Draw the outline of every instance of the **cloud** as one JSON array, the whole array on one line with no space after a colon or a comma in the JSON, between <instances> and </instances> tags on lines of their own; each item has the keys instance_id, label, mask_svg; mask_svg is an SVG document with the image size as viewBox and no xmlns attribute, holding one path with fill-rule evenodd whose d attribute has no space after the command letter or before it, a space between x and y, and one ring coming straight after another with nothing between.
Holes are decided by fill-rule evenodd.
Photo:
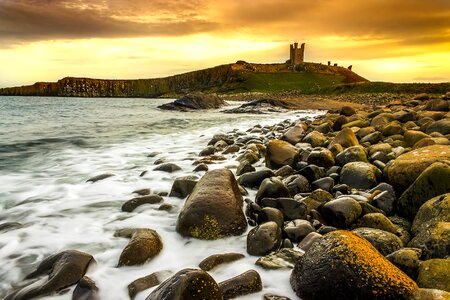
<instances>
[{"instance_id":1,"label":"cloud","mask_svg":"<svg viewBox=\"0 0 450 300\"><path fill-rule=\"evenodd\" d=\"M184 18L177 18L178 14L172 14L172 17L160 18L166 16L169 5L162 10L162 2L156 1L151 5L147 5L147 10L154 7L153 14L157 13L159 17L142 19L142 6L144 1L137 1L126 8L122 10L129 2L116 0L106 1L70 1L70 2L51 0L5 0L0 3L0 39L5 40L22 42L40 40L91 38L139 37L186 35L201 32L206 32L216 28L216 23L198 18L191 13L190 18L186 17L189 13L186 5L179 5L180 13Z\"/></svg>"}]
</instances>

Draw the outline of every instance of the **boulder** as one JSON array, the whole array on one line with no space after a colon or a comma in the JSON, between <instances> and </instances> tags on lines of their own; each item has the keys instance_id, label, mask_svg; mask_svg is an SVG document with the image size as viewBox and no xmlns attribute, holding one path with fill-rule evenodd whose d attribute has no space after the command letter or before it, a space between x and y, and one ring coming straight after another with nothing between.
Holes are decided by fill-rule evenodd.
<instances>
[{"instance_id":1,"label":"boulder","mask_svg":"<svg viewBox=\"0 0 450 300\"><path fill-rule=\"evenodd\" d=\"M284 134L282 138L284 140L294 145L299 142L300 142L304 134L304 128L302 124L296 124L296 125L292 127L286 132Z\"/></svg>"},{"instance_id":2,"label":"boulder","mask_svg":"<svg viewBox=\"0 0 450 300\"><path fill-rule=\"evenodd\" d=\"M161 171L170 173L181 170L181 167L173 163L164 163L159 165L153 170L156 171Z\"/></svg>"},{"instance_id":3,"label":"boulder","mask_svg":"<svg viewBox=\"0 0 450 300\"><path fill-rule=\"evenodd\" d=\"M387 124L395 120L395 118L393 114L391 113L381 113L374 117L371 122L371 126L378 130L382 130L383 127Z\"/></svg>"},{"instance_id":4,"label":"boulder","mask_svg":"<svg viewBox=\"0 0 450 300\"><path fill-rule=\"evenodd\" d=\"M303 256L303 252L293 249L287 248L283 248L278 251L274 253L261 257L257 260L255 264L265 269L271 270L276 269L292 269L297 261Z\"/></svg>"},{"instance_id":5,"label":"boulder","mask_svg":"<svg viewBox=\"0 0 450 300\"><path fill-rule=\"evenodd\" d=\"M374 132L369 134L363 137L360 141L362 143L369 143L373 145L373 144L377 144L378 142L382 140L383 136L381 132L380 131L376 131Z\"/></svg>"},{"instance_id":6,"label":"boulder","mask_svg":"<svg viewBox=\"0 0 450 300\"><path fill-rule=\"evenodd\" d=\"M428 200L434 197L450 192L450 161L445 163L439 162L434 163L424 170L412 184L401 196L398 200L397 207L397 211L400 216L413 220L420 207Z\"/></svg>"},{"instance_id":7,"label":"boulder","mask_svg":"<svg viewBox=\"0 0 450 300\"><path fill-rule=\"evenodd\" d=\"M352 116L352 115L356 114L356 110L353 107L349 106L343 106L340 111L340 115L348 116Z\"/></svg>"},{"instance_id":8,"label":"boulder","mask_svg":"<svg viewBox=\"0 0 450 300\"><path fill-rule=\"evenodd\" d=\"M163 248L163 244L160 237L157 232L151 229L142 228L142 229L124 229L116 231L115 236L127 238L131 239L127 246L125 247L120 256L118 266L131 266L140 265L145 263L155 257Z\"/></svg>"},{"instance_id":9,"label":"boulder","mask_svg":"<svg viewBox=\"0 0 450 300\"><path fill-rule=\"evenodd\" d=\"M418 274L416 282L420 288L437 289L446 291L450 292L450 259L431 259L420 263Z\"/></svg>"},{"instance_id":10,"label":"boulder","mask_svg":"<svg viewBox=\"0 0 450 300\"><path fill-rule=\"evenodd\" d=\"M99 290L94 281L85 275L83 278L81 278L74 290L72 296L72 300L98 300L100 299L99 294Z\"/></svg>"},{"instance_id":11,"label":"boulder","mask_svg":"<svg viewBox=\"0 0 450 300\"><path fill-rule=\"evenodd\" d=\"M183 176L185 177L180 177L176 178L172 186L171 190L169 194L169 197L173 197L184 198L188 196L190 194L197 183L198 177L194 176Z\"/></svg>"},{"instance_id":12,"label":"boulder","mask_svg":"<svg viewBox=\"0 0 450 300\"><path fill-rule=\"evenodd\" d=\"M387 259L401 270L411 278L416 278L420 262L421 250L413 248L402 248L386 256Z\"/></svg>"},{"instance_id":13,"label":"boulder","mask_svg":"<svg viewBox=\"0 0 450 300\"><path fill-rule=\"evenodd\" d=\"M272 170L268 169L264 169L262 170L246 173L240 176L237 181L241 185L245 187L254 188L259 188L259 187L264 179L274 176L274 172Z\"/></svg>"},{"instance_id":14,"label":"boulder","mask_svg":"<svg viewBox=\"0 0 450 300\"><path fill-rule=\"evenodd\" d=\"M381 177L382 173L378 168L371 164L363 162L350 162L343 166L340 176L340 182L346 184L350 187L363 190L373 188L378 182Z\"/></svg>"},{"instance_id":15,"label":"boulder","mask_svg":"<svg viewBox=\"0 0 450 300\"><path fill-rule=\"evenodd\" d=\"M290 193L288 189L282 181L277 177L270 177L272 178L268 178L264 179L259 188L255 198L256 203L260 204L261 200L264 198L274 198L289 197Z\"/></svg>"},{"instance_id":16,"label":"boulder","mask_svg":"<svg viewBox=\"0 0 450 300\"><path fill-rule=\"evenodd\" d=\"M24 284L21 284L19 288L7 296L6 296L5 300L20 300L31 299L40 297L58 292L77 283L82 279L91 263L95 262L92 256L83 252L72 250L68 250L49 256L40 263L35 271L26 276ZM45 277L38 282L36 282L41 277Z\"/></svg>"},{"instance_id":17,"label":"boulder","mask_svg":"<svg viewBox=\"0 0 450 300\"><path fill-rule=\"evenodd\" d=\"M279 209L282 213L285 219L286 220L305 219L307 214L307 205L301 201L296 200L291 198L263 198L261 201L262 206L267 207L271 207Z\"/></svg>"},{"instance_id":18,"label":"boulder","mask_svg":"<svg viewBox=\"0 0 450 300\"><path fill-rule=\"evenodd\" d=\"M422 172L432 164L436 162L450 161L450 146L446 145L433 145L426 147L420 148L406 153L399 156L389 164L386 166L385 171L391 185L395 187L396 191L400 193L406 190L419 176Z\"/></svg>"},{"instance_id":19,"label":"boulder","mask_svg":"<svg viewBox=\"0 0 450 300\"><path fill-rule=\"evenodd\" d=\"M158 108L165 110L187 111L192 110L205 109L222 108L227 103L215 94L192 93L184 96L172 102L168 103L158 106Z\"/></svg>"},{"instance_id":20,"label":"boulder","mask_svg":"<svg viewBox=\"0 0 450 300\"><path fill-rule=\"evenodd\" d=\"M394 252L398 250L403 247L403 243L396 235L386 231L378 229L371 228L367 228L361 227L363 228L358 228L352 231L362 237L371 243L381 254L385 256Z\"/></svg>"},{"instance_id":21,"label":"boulder","mask_svg":"<svg viewBox=\"0 0 450 300\"><path fill-rule=\"evenodd\" d=\"M352 198L348 197L338 198L339 199L332 200L326 203L321 207L320 211L322 215L329 224L335 227L340 228L348 228L361 216L362 210L361 205L357 201Z\"/></svg>"},{"instance_id":22,"label":"boulder","mask_svg":"<svg viewBox=\"0 0 450 300\"><path fill-rule=\"evenodd\" d=\"M435 132L442 133L440 134L446 135L450 134L450 118L447 118L436 121L429 126L427 127L426 132L428 134Z\"/></svg>"},{"instance_id":23,"label":"boulder","mask_svg":"<svg viewBox=\"0 0 450 300\"><path fill-rule=\"evenodd\" d=\"M145 290L158 285L165 279L167 278L170 273L167 271L162 271L160 272L155 272L151 274L137 279L130 283L127 288L130 299L134 299L137 294Z\"/></svg>"},{"instance_id":24,"label":"boulder","mask_svg":"<svg viewBox=\"0 0 450 300\"><path fill-rule=\"evenodd\" d=\"M131 212L135 210L138 207L145 204L154 204L163 202L164 199L159 195L157 194L154 194L150 195L139 197L134 198L130 200L129 200L122 205L121 210L125 212Z\"/></svg>"},{"instance_id":25,"label":"boulder","mask_svg":"<svg viewBox=\"0 0 450 300\"><path fill-rule=\"evenodd\" d=\"M321 133L315 130L306 135L303 139L302 141L305 143L307 143L311 144L312 147L320 147L325 143L326 139L326 137Z\"/></svg>"},{"instance_id":26,"label":"boulder","mask_svg":"<svg viewBox=\"0 0 450 300\"><path fill-rule=\"evenodd\" d=\"M296 161L299 154L299 150L288 142L280 140L271 140L267 146L265 157L265 162L267 167L273 169L277 169L285 165L293 166Z\"/></svg>"},{"instance_id":27,"label":"boulder","mask_svg":"<svg viewBox=\"0 0 450 300\"><path fill-rule=\"evenodd\" d=\"M254 270L249 270L249 271L219 283L219 287L222 293L224 299L232 299L241 296L249 294L258 292L262 290L262 284L261 279L259 273Z\"/></svg>"},{"instance_id":28,"label":"boulder","mask_svg":"<svg viewBox=\"0 0 450 300\"><path fill-rule=\"evenodd\" d=\"M416 248L420 248L423 252L422 257L423 259L442 258L446 258L450 253L450 222L437 222L434 226L430 226L430 227L422 230L408 243L408 247Z\"/></svg>"},{"instance_id":29,"label":"boulder","mask_svg":"<svg viewBox=\"0 0 450 300\"><path fill-rule=\"evenodd\" d=\"M242 210L243 200L236 181L232 172L227 169L217 169L208 172L199 180L194 189L186 201L184 206L179 215L176 227L177 232L184 236L189 236L201 239L215 239L232 235L239 235L243 233L247 226L245 216Z\"/></svg>"},{"instance_id":30,"label":"boulder","mask_svg":"<svg viewBox=\"0 0 450 300\"><path fill-rule=\"evenodd\" d=\"M420 131L413 130L409 130L404 133L404 140L405 144L407 147L411 147L415 145L418 141L422 140L422 139L430 137L429 135L424 133Z\"/></svg>"},{"instance_id":31,"label":"boulder","mask_svg":"<svg viewBox=\"0 0 450 300\"><path fill-rule=\"evenodd\" d=\"M250 255L261 256L266 255L273 251L277 250L280 246L282 241L281 230L275 222L266 222L254 228L248 233L247 238L247 251Z\"/></svg>"},{"instance_id":32,"label":"boulder","mask_svg":"<svg viewBox=\"0 0 450 300\"><path fill-rule=\"evenodd\" d=\"M145 299L148 300L169 300L173 299L194 300L202 299L217 300L224 300L218 284L208 273L202 270L194 269L183 269L162 283Z\"/></svg>"},{"instance_id":33,"label":"boulder","mask_svg":"<svg viewBox=\"0 0 450 300\"><path fill-rule=\"evenodd\" d=\"M378 229L389 232L393 234L397 234L397 229L395 225L384 215L380 213L368 213L361 217L358 221L356 226L359 227L365 227Z\"/></svg>"},{"instance_id":34,"label":"boulder","mask_svg":"<svg viewBox=\"0 0 450 300\"><path fill-rule=\"evenodd\" d=\"M227 253L223 254L215 254L208 257L201 261L199 265L200 268L205 271L209 271L213 269L217 266L226 263L230 263L243 258L246 257L242 254L238 253Z\"/></svg>"},{"instance_id":35,"label":"boulder","mask_svg":"<svg viewBox=\"0 0 450 300\"><path fill-rule=\"evenodd\" d=\"M257 171L256 170L255 167L253 167L251 163L246 160L245 160L241 162L240 163L237 168L236 173L237 176L240 176L246 173L253 172Z\"/></svg>"},{"instance_id":36,"label":"boulder","mask_svg":"<svg viewBox=\"0 0 450 300\"><path fill-rule=\"evenodd\" d=\"M450 102L443 99L432 99L428 101L427 102L425 106L425 110L432 111L449 111L449 106Z\"/></svg>"},{"instance_id":37,"label":"boulder","mask_svg":"<svg viewBox=\"0 0 450 300\"><path fill-rule=\"evenodd\" d=\"M450 222L450 193L446 193L448 194L441 195L429 200L422 205L415 216L411 229L412 233L415 234L428 229L435 226L439 222Z\"/></svg>"},{"instance_id":38,"label":"boulder","mask_svg":"<svg viewBox=\"0 0 450 300\"><path fill-rule=\"evenodd\" d=\"M328 147L332 147L335 144L339 144L343 147L346 148L357 145L359 144L358 140L353 131L349 128L344 128L336 135L330 143Z\"/></svg>"},{"instance_id":39,"label":"boulder","mask_svg":"<svg viewBox=\"0 0 450 300\"><path fill-rule=\"evenodd\" d=\"M86 182L90 182L95 183L95 182L103 180L110 177L115 176L115 174L109 173L103 173L105 174L101 174L93 177L87 180Z\"/></svg>"},{"instance_id":40,"label":"boulder","mask_svg":"<svg viewBox=\"0 0 450 300\"><path fill-rule=\"evenodd\" d=\"M289 191L290 194L293 195L300 193L305 193L310 191L311 187L307 178L301 175L297 174L298 175L293 175L286 177L283 181Z\"/></svg>"},{"instance_id":41,"label":"boulder","mask_svg":"<svg viewBox=\"0 0 450 300\"><path fill-rule=\"evenodd\" d=\"M418 288L408 300L446 300L450 299L450 293L442 290L434 289L430 289Z\"/></svg>"},{"instance_id":42,"label":"boulder","mask_svg":"<svg viewBox=\"0 0 450 300\"><path fill-rule=\"evenodd\" d=\"M284 216L282 212L279 209L271 207L265 207L261 209L261 210L258 214L257 220L258 224L261 224L265 222L272 221L276 223L280 228L283 226L284 220Z\"/></svg>"},{"instance_id":43,"label":"boulder","mask_svg":"<svg viewBox=\"0 0 450 300\"><path fill-rule=\"evenodd\" d=\"M312 164L321 167L328 168L334 165L335 163L334 157L332 152L329 150L325 148L314 148L309 155L307 160L308 164Z\"/></svg>"},{"instance_id":44,"label":"boulder","mask_svg":"<svg viewBox=\"0 0 450 300\"><path fill-rule=\"evenodd\" d=\"M298 248L299 248L306 252L314 243L322 238L322 234L320 234L316 232L311 232L298 244Z\"/></svg>"},{"instance_id":45,"label":"boulder","mask_svg":"<svg viewBox=\"0 0 450 300\"><path fill-rule=\"evenodd\" d=\"M416 283L388 261L368 242L351 232L345 231L334 231L327 234L313 245L296 264L290 278L291 286L299 297L306 300L372 299L407 299L417 288Z\"/></svg>"},{"instance_id":46,"label":"boulder","mask_svg":"<svg viewBox=\"0 0 450 300\"><path fill-rule=\"evenodd\" d=\"M367 157L367 155L365 149L360 145L356 145L358 146L353 146L346 149L342 152L337 155L335 160L337 165L342 166L343 166L348 163L353 162L361 161L362 162L368 162Z\"/></svg>"},{"instance_id":47,"label":"boulder","mask_svg":"<svg viewBox=\"0 0 450 300\"><path fill-rule=\"evenodd\" d=\"M298 243L309 234L316 231L309 221L305 220L298 219L289 222L286 224L283 230L286 236L294 243Z\"/></svg>"}]
</instances>

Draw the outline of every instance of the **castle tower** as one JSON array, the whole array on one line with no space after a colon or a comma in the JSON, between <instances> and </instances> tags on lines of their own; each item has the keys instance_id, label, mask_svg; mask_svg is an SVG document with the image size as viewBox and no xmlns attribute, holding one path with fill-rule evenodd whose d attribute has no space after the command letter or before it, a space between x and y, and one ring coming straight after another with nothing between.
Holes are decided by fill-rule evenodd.
<instances>
[{"instance_id":1,"label":"castle tower","mask_svg":"<svg viewBox=\"0 0 450 300\"><path fill-rule=\"evenodd\" d=\"M290 44L290 64L291 66L295 66L300 64L304 62L304 57L305 43L302 43L300 47L301 48L298 48L298 44L296 41L294 44Z\"/></svg>"}]
</instances>

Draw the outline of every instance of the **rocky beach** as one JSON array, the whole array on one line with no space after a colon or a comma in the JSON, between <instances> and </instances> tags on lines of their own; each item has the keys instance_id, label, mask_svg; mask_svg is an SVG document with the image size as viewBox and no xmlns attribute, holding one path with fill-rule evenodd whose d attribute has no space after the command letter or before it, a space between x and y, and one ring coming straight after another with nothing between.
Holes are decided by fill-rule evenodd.
<instances>
[{"instance_id":1,"label":"rocky beach","mask_svg":"<svg viewBox=\"0 0 450 300\"><path fill-rule=\"evenodd\" d=\"M126 279L127 293L132 300L137 296L141 299L295 299L295 295L302 299L450 299L450 93L442 96L422 94L390 98L379 94L370 100L341 102L334 99L327 113L288 119L274 124L257 124L245 131L239 130L221 131L211 135L203 148L191 157L190 168L164 159L157 160L159 152L145 154L156 161L152 172L164 174L184 173L172 181L168 189L154 189L149 178L148 187L135 190L133 198L127 201L115 202L124 219L132 215L137 219L151 210L172 214L171 239L181 240L191 250L200 247L216 247L215 242L239 243L241 251L226 252L216 249L187 268L145 269L145 276ZM74 299L103 299L105 294L92 277L103 259L74 247L45 257L31 264L22 278L8 289L6 299L28 299L53 295ZM174 244L155 227L145 226L133 221L133 225L115 230L114 236L126 241L122 249L116 249L117 268L144 268ZM250 106L264 114L273 111L292 109L292 99L257 101ZM172 110L181 103L185 112L194 100L196 108L214 108L223 104L215 95L206 97L213 107L203 106L195 96L165 106ZM268 274L278 274L290 290L271 292ZM88 179L86 184L96 187L116 176L112 173L102 173ZM13 221L0 223L2 234L10 234L26 225ZM243 272L224 278L241 261L253 262ZM192 255L179 248L179 256ZM216 277L216 270L229 270ZM146 177L146 170L138 176ZM244 113L255 112L244 109Z\"/></svg>"}]
</instances>

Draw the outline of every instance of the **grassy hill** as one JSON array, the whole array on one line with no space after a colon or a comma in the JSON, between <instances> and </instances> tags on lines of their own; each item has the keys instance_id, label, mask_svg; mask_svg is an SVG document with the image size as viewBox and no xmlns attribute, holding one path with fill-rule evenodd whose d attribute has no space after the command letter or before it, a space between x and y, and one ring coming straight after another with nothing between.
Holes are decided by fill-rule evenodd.
<instances>
[{"instance_id":1,"label":"grassy hill","mask_svg":"<svg viewBox=\"0 0 450 300\"><path fill-rule=\"evenodd\" d=\"M346 68L312 63L305 63L299 66L294 70L286 64L253 64L239 61L235 63L162 78L129 80L109 80L67 77L55 82L40 82L27 86L0 89L0 95L55 96L100 97L171 97L181 94L198 91L205 92L231 93L252 92L279 92L295 90L306 94L319 92L323 89L329 89L338 85L368 81Z\"/></svg>"}]
</instances>

